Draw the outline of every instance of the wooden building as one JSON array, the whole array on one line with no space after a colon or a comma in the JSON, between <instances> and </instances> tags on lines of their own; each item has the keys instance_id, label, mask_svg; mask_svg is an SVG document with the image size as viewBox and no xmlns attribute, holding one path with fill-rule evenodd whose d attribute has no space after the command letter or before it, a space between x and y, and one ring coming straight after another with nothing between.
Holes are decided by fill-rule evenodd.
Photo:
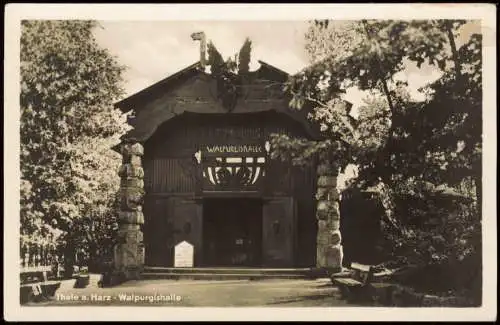
<instances>
[{"instance_id":1,"label":"wooden building","mask_svg":"<svg viewBox=\"0 0 500 325\"><path fill-rule=\"evenodd\" d=\"M316 166L300 167L269 159L269 140L272 133L287 134L310 139L318 138L319 130L311 125L306 118L307 112L290 110L282 89L283 83L289 77L286 73L259 60L261 67L246 76L235 106L229 109L222 104L217 91L217 80L201 68L199 62L115 104L124 112L134 111L129 121L133 128L126 137L142 145L140 154L144 177L143 222L139 222L144 235L143 243L138 239L138 247L142 247L145 266L174 266L174 246L185 240L194 246L194 266L314 267L318 265L319 244L326 242L319 239L315 197L318 181Z\"/></svg>"}]
</instances>

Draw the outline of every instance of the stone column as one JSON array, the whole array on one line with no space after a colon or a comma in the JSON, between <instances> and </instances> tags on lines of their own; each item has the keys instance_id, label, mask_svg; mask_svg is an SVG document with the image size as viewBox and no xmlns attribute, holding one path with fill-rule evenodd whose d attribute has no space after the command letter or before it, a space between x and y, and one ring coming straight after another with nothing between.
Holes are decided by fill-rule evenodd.
<instances>
[{"instance_id":1,"label":"stone column","mask_svg":"<svg viewBox=\"0 0 500 325\"><path fill-rule=\"evenodd\" d=\"M117 243L114 249L114 274L120 277L121 280L138 279L144 267L144 253L143 234L140 227L144 222L144 218L142 210L142 205L144 193L144 173L141 163L141 157L143 154L143 148L141 144L131 140L125 140L122 146L123 163L119 170L119 175L121 179L120 188L120 209L118 217L118 226Z\"/></svg>"},{"instance_id":2,"label":"stone column","mask_svg":"<svg viewBox=\"0 0 500 325\"><path fill-rule=\"evenodd\" d=\"M317 240L317 253L316 266L329 272L335 272L341 270L343 254L341 242L340 225L339 196L337 185L337 178L338 174L337 167L333 164L326 161L321 161L317 168L317 192L316 196L317 202L317 207L316 216L318 221Z\"/></svg>"}]
</instances>

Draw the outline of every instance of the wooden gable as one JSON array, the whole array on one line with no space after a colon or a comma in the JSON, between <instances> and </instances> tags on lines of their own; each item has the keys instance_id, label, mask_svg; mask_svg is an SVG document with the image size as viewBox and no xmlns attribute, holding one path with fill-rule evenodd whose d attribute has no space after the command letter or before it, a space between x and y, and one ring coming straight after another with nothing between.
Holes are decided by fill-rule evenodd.
<instances>
[{"instance_id":1,"label":"wooden gable","mask_svg":"<svg viewBox=\"0 0 500 325\"><path fill-rule=\"evenodd\" d=\"M123 111L133 110L135 116L128 122L134 127L127 135L143 143L152 136L160 125L174 117L186 112L206 114L238 114L253 113L273 110L278 112L282 112L301 123L311 138L318 138L318 129L310 124L307 119L306 111L295 111L288 108L289 99L285 95L283 91L283 84L289 76L280 70L261 61L261 67L257 71L251 72L241 90L242 94L233 110L229 112L224 108L217 96L217 82L215 78L199 69L195 64L175 74L116 104Z\"/></svg>"}]
</instances>

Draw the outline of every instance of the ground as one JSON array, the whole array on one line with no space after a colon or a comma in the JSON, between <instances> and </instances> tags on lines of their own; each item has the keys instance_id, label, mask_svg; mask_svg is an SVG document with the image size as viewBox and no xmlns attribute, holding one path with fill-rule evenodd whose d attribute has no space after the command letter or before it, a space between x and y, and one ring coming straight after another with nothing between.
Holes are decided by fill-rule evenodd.
<instances>
[{"instance_id":1,"label":"ground","mask_svg":"<svg viewBox=\"0 0 500 325\"><path fill-rule=\"evenodd\" d=\"M328 279L320 280L227 280L223 281L211 280L152 280L130 281L112 288L98 288L93 280L88 287L80 289L73 288L74 280L64 281L53 299L31 304L40 306L53 305L97 305L101 306L120 305L153 306L224 307L263 307L267 306L272 307L340 307L355 306L346 302L340 298L338 289L332 285Z\"/></svg>"}]
</instances>

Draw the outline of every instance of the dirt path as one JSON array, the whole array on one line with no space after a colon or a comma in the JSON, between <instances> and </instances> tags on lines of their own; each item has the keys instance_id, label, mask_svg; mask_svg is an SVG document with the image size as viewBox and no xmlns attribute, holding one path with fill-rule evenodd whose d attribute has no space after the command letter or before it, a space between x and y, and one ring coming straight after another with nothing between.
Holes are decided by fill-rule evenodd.
<instances>
[{"instance_id":1,"label":"dirt path","mask_svg":"<svg viewBox=\"0 0 500 325\"><path fill-rule=\"evenodd\" d=\"M195 280L152 280L130 281L114 288L99 288L92 284L82 289L73 288L74 280L64 281L52 300L31 304L38 306L56 305L65 306L83 305L90 306L118 306L123 305L148 306L233 307L246 307L250 306L259 307L315 307L339 307L355 306L340 299L338 289L332 286L330 281L326 280L262 280L258 281L242 280L213 281Z\"/></svg>"}]
</instances>

